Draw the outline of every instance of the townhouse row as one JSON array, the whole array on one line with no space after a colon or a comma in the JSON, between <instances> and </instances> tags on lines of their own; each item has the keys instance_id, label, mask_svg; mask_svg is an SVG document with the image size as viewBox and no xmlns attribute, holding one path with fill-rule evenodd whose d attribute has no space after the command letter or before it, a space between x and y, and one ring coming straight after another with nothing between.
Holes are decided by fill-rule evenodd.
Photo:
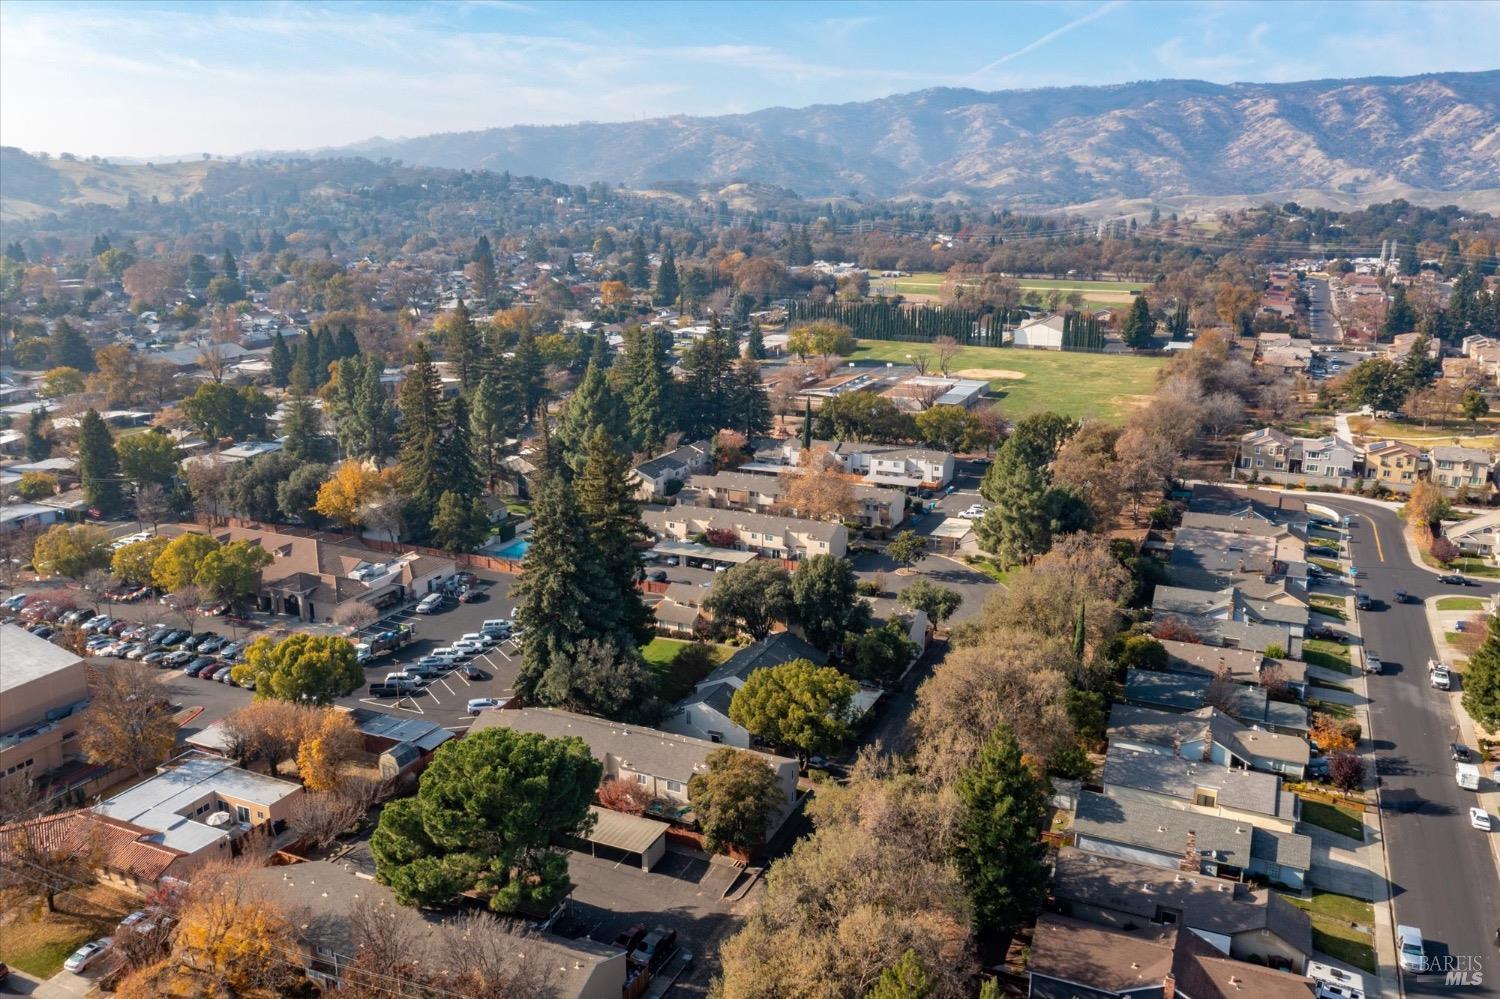
<instances>
[{"instance_id":1,"label":"townhouse row","mask_svg":"<svg viewBox=\"0 0 1500 999\"><path fill-rule=\"evenodd\" d=\"M1445 495L1479 501L1487 500L1495 491L1497 455L1481 449L1454 445L1443 445L1424 450L1404 441L1383 440L1362 446L1336 435L1317 438L1297 438L1272 428L1260 428L1241 436L1234 468L1235 479L1345 490L1380 488L1395 494L1408 493L1417 481L1428 480L1439 486Z\"/></svg>"}]
</instances>

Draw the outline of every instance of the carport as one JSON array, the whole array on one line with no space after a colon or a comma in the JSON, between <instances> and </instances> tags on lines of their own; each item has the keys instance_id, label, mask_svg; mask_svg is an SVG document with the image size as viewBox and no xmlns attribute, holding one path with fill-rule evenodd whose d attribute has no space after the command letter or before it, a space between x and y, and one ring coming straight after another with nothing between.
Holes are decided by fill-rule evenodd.
<instances>
[{"instance_id":1,"label":"carport","mask_svg":"<svg viewBox=\"0 0 1500 999\"><path fill-rule=\"evenodd\" d=\"M651 550L651 554L658 557L673 556L680 558L683 565L689 565L691 561L708 562L715 566L731 566L747 563L759 557L756 552L712 547L707 545L683 541L664 540L656 544Z\"/></svg>"},{"instance_id":2,"label":"carport","mask_svg":"<svg viewBox=\"0 0 1500 999\"><path fill-rule=\"evenodd\" d=\"M593 806L589 810L594 819L592 830L584 837L589 844L590 852L597 857L639 856L641 869L648 872L665 855L667 823Z\"/></svg>"}]
</instances>

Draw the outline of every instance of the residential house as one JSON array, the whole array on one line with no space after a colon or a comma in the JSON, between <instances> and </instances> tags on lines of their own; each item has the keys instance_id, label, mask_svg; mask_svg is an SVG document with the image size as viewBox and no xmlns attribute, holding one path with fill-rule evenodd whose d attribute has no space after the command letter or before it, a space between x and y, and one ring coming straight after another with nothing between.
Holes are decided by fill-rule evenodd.
<instances>
[{"instance_id":1,"label":"residential house","mask_svg":"<svg viewBox=\"0 0 1500 999\"><path fill-rule=\"evenodd\" d=\"M1313 357L1311 349L1304 340L1301 344L1269 345L1262 344L1260 351L1260 363L1263 368L1285 375L1292 375L1306 371Z\"/></svg>"},{"instance_id":2,"label":"residential house","mask_svg":"<svg viewBox=\"0 0 1500 999\"><path fill-rule=\"evenodd\" d=\"M1215 696L1216 677L1198 673L1177 673L1152 670L1129 669L1126 675L1124 698L1127 703L1145 707L1188 712L1197 711ZM1217 698L1224 703L1217 705L1242 724L1265 727L1269 731L1292 735L1304 735L1308 729L1308 711L1303 705L1270 700L1263 688L1234 684L1230 690L1217 691Z\"/></svg>"},{"instance_id":3,"label":"residential house","mask_svg":"<svg viewBox=\"0 0 1500 999\"><path fill-rule=\"evenodd\" d=\"M1216 514L1244 518L1253 517L1290 528L1294 533L1305 536L1308 522L1308 515L1305 501L1292 493L1216 484L1200 483L1192 487L1189 502L1189 513Z\"/></svg>"},{"instance_id":4,"label":"residential house","mask_svg":"<svg viewBox=\"0 0 1500 999\"><path fill-rule=\"evenodd\" d=\"M30 503L8 503L0 504L0 534L23 530L32 527L45 527L61 521L65 513L56 507Z\"/></svg>"},{"instance_id":5,"label":"residential house","mask_svg":"<svg viewBox=\"0 0 1500 999\"><path fill-rule=\"evenodd\" d=\"M1446 496L1458 496L1460 491L1476 500L1486 500L1493 490L1493 454L1478 448L1446 445L1432 447L1428 455L1431 480L1441 488Z\"/></svg>"},{"instance_id":6,"label":"residential house","mask_svg":"<svg viewBox=\"0 0 1500 999\"><path fill-rule=\"evenodd\" d=\"M1365 454L1364 476L1367 481L1394 493L1408 493L1418 479L1423 455L1416 446L1402 441L1392 440L1383 440L1366 445Z\"/></svg>"},{"instance_id":7,"label":"residential house","mask_svg":"<svg viewBox=\"0 0 1500 999\"><path fill-rule=\"evenodd\" d=\"M1060 314L1024 321L1011 334L1012 346L1039 349L1062 350L1065 317Z\"/></svg>"},{"instance_id":8,"label":"residential house","mask_svg":"<svg viewBox=\"0 0 1500 999\"><path fill-rule=\"evenodd\" d=\"M0 826L0 864L12 862L19 851L43 848L54 854L84 858L100 882L143 897L154 891L165 876L181 875L188 866L184 851L156 842L150 830L128 823L105 818L87 807Z\"/></svg>"},{"instance_id":9,"label":"residential house","mask_svg":"<svg viewBox=\"0 0 1500 999\"><path fill-rule=\"evenodd\" d=\"M371 906L394 911L400 906L393 892L372 877L330 860L246 870L239 875L247 885L274 901L295 928L303 949L302 965L312 979L332 987L341 984L357 950L354 924L358 908ZM515 961L531 963L551 985L549 992L563 999L620 999L635 974L628 966L625 952L617 947L600 944L583 937L568 940L542 931L514 935ZM416 936L405 941L406 952L425 965L436 966L449 959L447 955L466 946L456 939L459 929L436 921L416 919L409 929ZM512 932L497 924L496 932Z\"/></svg>"},{"instance_id":10,"label":"residential house","mask_svg":"<svg viewBox=\"0 0 1500 999\"><path fill-rule=\"evenodd\" d=\"M693 637L699 635L707 620L702 608L702 602L708 591L701 587L685 583L672 583L668 587L661 600L652 606L659 633L680 637Z\"/></svg>"},{"instance_id":11,"label":"residential house","mask_svg":"<svg viewBox=\"0 0 1500 999\"><path fill-rule=\"evenodd\" d=\"M1079 793L1073 826L1076 847L1087 852L1164 869L1204 874L1238 881L1254 874L1300 891L1311 863L1312 841L1308 836L1257 827L1244 821L1196 813L1127 798L1119 798L1084 790Z\"/></svg>"},{"instance_id":12,"label":"residential house","mask_svg":"<svg viewBox=\"0 0 1500 999\"><path fill-rule=\"evenodd\" d=\"M1214 944L1196 932L1175 926L1146 926L1126 932L1045 912L1036 923L1027 965L1030 999L1240 999L1313 999L1322 994L1308 977L1223 956Z\"/></svg>"},{"instance_id":13,"label":"residential house","mask_svg":"<svg viewBox=\"0 0 1500 999\"><path fill-rule=\"evenodd\" d=\"M729 718L729 709L734 693L758 670L801 659L822 667L828 663L828 656L790 632L779 632L737 652L698 683L691 694L679 702L660 727L667 731L740 748L749 748L753 744L750 733ZM851 704L853 717L861 717L874 706L882 693L877 689L861 685Z\"/></svg>"},{"instance_id":14,"label":"residential house","mask_svg":"<svg viewBox=\"0 0 1500 999\"><path fill-rule=\"evenodd\" d=\"M1285 484L1333 486L1339 488L1350 488L1361 473L1362 451L1357 445L1336 436L1317 438L1294 438L1273 428L1260 428L1242 435L1234 471L1236 478L1266 480Z\"/></svg>"},{"instance_id":15,"label":"residential house","mask_svg":"<svg viewBox=\"0 0 1500 999\"><path fill-rule=\"evenodd\" d=\"M338 543L272 531L230 527L208 531L220 543L250 541L273 555L272 562L262 570L257 602L263 611L294 616L303 621L331 620L346 605L360 603L380 608L432 592L457 572L456 564L449 558L412 552L396 555L381 552L353 543Z\"/></svg>"},{"instance_id":16,"label":"residential house","mask_svg":"<svg viewBox=\"0 0 1500 999\"><path fill-rule=\"evenodd\" d=\"M54 794L67 788L55 786L68 763L81 760L79 715L90 699L84 660L75 654L16 625L0 624L0 739L0 789L44 788Z\"/></svg>"},{"instance_id":17,"label":"residential house","mask_svg":"<svg viewBox=\"0 0 1500 999\"><path fill-rule=\"evenodd\" d=\"M1284 588L1272 583L1259 586L1264 595L1251 597L1246 588L1234 585L1212 590L1160 585L1156 587L1153 600L1153 616L1158 621L1177 619L1199 634L1229 634L1217 630L1216 625L1226 622L1266 626L1284 632L1278 642L1272 635L1272 644L1280 646L1283 655L1297 655L1309 620L1309 607L1291 596ZM1267 646L1261 645L1258 650L1264 652Z\"/></svg>"},{"instance_id":18,"label":"residential house","mask_svg":"<svg viewBox=\"0 0 1500 999\"><path fill-rule=\"evenodd\" d=\"M1294 792L1284 789L1278 775L1158 754L1116 746L1108 749L1100 781L1104 795L1146 801L1165 807L1248 822L1256 826L1293 833L1300 818L1300 800Z\"/></svg>"},{"instance_id":19,"label":"residential house","mask_svg":"<svg viewBox=\"0 0 1500 999\"><path fill-rule=\"evenodd\" d=\"M686 484L682 496L683 500L701 506L766 513L775 512L781 508L786 481L782 476L740 472L721 471L710 475L693 475ZM857 507L853 514L866 527L896 527L904 519L906 497L902 490L861 484L850 488Z\"/></svg>"},{"instance_id":20,"label":"residential house","mask_svg":"<svg viewBox=\"0 0 1500 999\"><path fill-rule=\"evenodd\" d=\"M725 745L680 734L554 709L525 708L482 712L471 727L471 733L492 727L506 727L519 732L535 732L550 738L576 737L583 740L603 766L603 779L633 780L655 798L681 806L688 804L687 784L693 775L706 769L707 756ZM779 827L795 800L799 766L798 761L749 749L774 769L784 806L772 822L772 829Z\"/></svg>"},{"instance_id":21,"label":"residential house","mask_svg":"<svg viewBox=\"0 0 1500 999\"><path fill-rule=\"evenodd\" d=\"M1117 703L1111 709L1107 738L1109 746L1212 762L1229 767L1249 768L1300 780L1305 773L1311 755L1308 741L1300 736L1275 733L1245 725L1216 708L1206 706L1186 714Z\"/></svg>"},{"instance_id":22,"label":"residential house","mask_svg":"<svg viewBox=\"0 0 1500 999\"><path fill-rule=\"evenodd\" d=\"M1057 852L1052 881L1052 898L1061 915L1126 931L1156 926L1173 926L1191 931L1231 958L1303 972L1312 951L1310 916L1274 891L1184 871L1167 871L1155 866L1132 863L1066 847Z\"/></svg>"},{"instance_id":23,"label":"residential house","mask_svg":"<svg viewBox=\"0 0 1500 999\"><path fill-rule=\"evenodd\" d=\"M1428 357L1434 361L1438 360L1441 354L1441 343L1438 339L1429 337L1425 334L1416 332L1409 332L1394 335L1392 341L1386 348L1386 357L1395 362L1401 362L1405 360L1420 339L1427 338L1426 353Z\"/></svg>"},{"instance_id":24,"label":"residential house","mask_svg":"<svg viewBox=\"0 0 1500 999\"><path fill-rule=\"evenodd\" d=\"M698 442L681 446L672 451L636 465L633 471L637 497L645 502L659 501L669 496L694 474L711 471L714 465L713 446L708 442Z\"/></svg>"},{"instance_id":25,"label":"residential house","mask_svg":"<svg viewBox=\"0 0 1500 999\"><path fill-rule=\"evenodd\" d=\"M845 556L848 543L848 530L842 523L806 520L735 510L728 510L682 504L670 507L647 507L642 514L642 520L658 539L685 541L713 532L722 535L723 540L714 542L716 547L753 552L763 557L792 561L799 561L817 555Z\"/></svg>"},{"instance_id":26,"label":"residential house","mask_svg":"<svg viewBox=\"0 0 1500 999\"><path fill-rule=\"evenodd\" d=\"M1167 669L1172 672L1226 677L1234 682L1262 687L1272 680L1285 684L1290 692L1299 699L1305 699L1307 688L1307 668L1305 663L1288 659L1269 658L1256 651L1162 639L1161 643L1167 654Z\"/></svg>"},{"instance_id":27,"label":"residential house","mask_svg":"<svg viewBox=\"0 0 1500 999\"><path fill-rule=\"evenodd\" d=\"M1448 525L1444 529L1444 535L1464 553L1493 561L1500 552L1500 510L1480 515Z\"/></svg>"},{"instance_id":28,"label":"residential house","mask_svg":"<svg viewBox=\"0 0 1500 999\"><path fill-rule=\"evenodd\" d=\"M906 489L939 489L947 486L954 474L954 458L951 453L940 450L849 441L815 440L812 450L827 454L847 472L862 477L867 483ZM789 438L784 440L767 439L757 442L754 462L742 469L757 472L781 472L788 465L799 467L803 464L801 439Z\"/></svg>"}]
</instances>

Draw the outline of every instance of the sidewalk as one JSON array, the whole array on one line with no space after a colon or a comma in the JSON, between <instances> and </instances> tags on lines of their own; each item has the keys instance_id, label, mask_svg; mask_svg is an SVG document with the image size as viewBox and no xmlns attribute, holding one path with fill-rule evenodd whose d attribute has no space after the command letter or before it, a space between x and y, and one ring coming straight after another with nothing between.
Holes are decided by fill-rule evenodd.
<instances>
[{"instance_id":1,"label":"sidewalk","mask_svg":"<svg viewBox=\"0 0 1500 999\"><path fill-rule=\"evenodd\" d=\"M1446 632L1454 629L1457 622L1473 615L1475 611L1440 611L1436 609L1437 598L1430 598L1424 605L1434 645L1438 650L1439 658L1445 666L1454 667L1463 660L1464 656L1448 644L1445 637ZM1500 819L1500 768L1481 763L1481 791L1476 792L1475 805L1484 808L1494 822ZM1462 707L1461 679L1456 688L1446 694L1462 743L1477 752L1479 738L1475 724ZM1498 871L1500 871L1500 835L1493 833L1487 837ZM1443 693L1433 689L1434 696Z\"/></svg>"}]
</instances>

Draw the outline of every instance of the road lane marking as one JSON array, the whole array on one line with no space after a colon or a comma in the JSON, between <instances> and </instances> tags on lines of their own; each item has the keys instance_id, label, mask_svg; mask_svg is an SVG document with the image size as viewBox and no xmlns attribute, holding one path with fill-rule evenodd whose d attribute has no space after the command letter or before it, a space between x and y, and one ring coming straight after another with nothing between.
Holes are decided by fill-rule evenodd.
<instances>
[{"instance_id":1,"label":"road lane marking","mask_svg":"<svg viewBox=\"0 0 1500 999\"><path fill-rule=\"evenodd\" d=\"M1378 529L1373 518L1367 518L1375 543L1379 562L1384 563L1383 547L1381 543Z\"/></svg>"}]
</instances>

